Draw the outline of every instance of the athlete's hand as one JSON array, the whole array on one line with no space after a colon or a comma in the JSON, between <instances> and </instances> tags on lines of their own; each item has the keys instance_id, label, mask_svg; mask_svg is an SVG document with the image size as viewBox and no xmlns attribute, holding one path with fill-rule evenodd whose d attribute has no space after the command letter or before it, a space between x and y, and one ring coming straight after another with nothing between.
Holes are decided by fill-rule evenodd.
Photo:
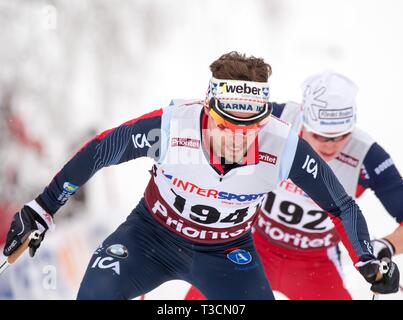
<instances>
[{"instance_id":1,"label":"athlete's hand","mask_svg":"<svg viewBox=\"0 0 403 320\"><path fill-rule=\"evenodd\" d=\"M395 249L392 243L386 239L375 239L371 241L371 244L373 248L373 253L377 259L387 258L391 259L392 257L395 253Z\"/></svg>"},{"instance_id":2,"label":"athlete's hand","mask_svg":"<svg viewBox=\"0 0 403 320\"><path fill-rule=\"evenodd\" d=\"M373 259L366 261L361 261L356 264L360 273L362 274L366 281L372 284L371 289L373 292L383 294L394 293L398 291L399 289L400 274L397 265L392 261L388 258L383 258L382 260L378 259Z\"/></svg>"},{"instance_id":3,"label":"athlete's hand","mask_svg":"<svg viewBox=\"0 0 403 320\"><path fill-rule=\"evenodd\" d=\"M37 230L41 233L37 239L32 239L29 244L29 253L32 258L34 256L36 251L39 247L44 238L46 231L55 227L53 221L52 216L44 211L37 202L33 201L26 205L18 212L14 216L6 238L5 246L3 252L5 256L9 256L30 236L33 231Z\"/></svg>"}]
</instances>

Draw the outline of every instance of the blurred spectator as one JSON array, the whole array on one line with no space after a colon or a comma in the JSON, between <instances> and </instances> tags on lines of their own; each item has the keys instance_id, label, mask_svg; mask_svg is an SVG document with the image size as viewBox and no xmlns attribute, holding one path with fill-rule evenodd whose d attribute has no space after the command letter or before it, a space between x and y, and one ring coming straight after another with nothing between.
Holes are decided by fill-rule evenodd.
<instances>
[{"instance_id":1,"label":"blurred spectator","mask_svg":"<svg viewBox=\"0 0 403 320\"><path fill-rule=\"evenodd\" d=\"M13 95L12 91L8 91L0 96L0 190L0 247L2 247L12 216L21 204L19 200L25 198L22 194L28 188L20 188L22 177L21 178L20 166L23 165L25 153L33 153L40 158L43 152L43 146L40 141L32 137L27 133L24 120L17 114L13 111Z\"/></svg>"}]
</instances>

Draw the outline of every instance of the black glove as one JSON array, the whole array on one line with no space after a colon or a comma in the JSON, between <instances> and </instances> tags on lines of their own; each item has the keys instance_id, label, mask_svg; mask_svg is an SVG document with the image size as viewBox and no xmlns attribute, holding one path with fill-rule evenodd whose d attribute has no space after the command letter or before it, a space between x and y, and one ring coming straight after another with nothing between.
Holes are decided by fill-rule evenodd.
<instances>
[{"instance_id":1,"label":"black glove","mask_svg":"<svg viewBox=\"0 0 403 320\"><path fill-rule=\"evenodd\" d=\"M371 244L373 248L373 252L374 256L378 259L387 258L391 259L392 257L395 253L395 248L393 244L389 241L386 239L375 239L371 241Z\"/></svg>"},{"instance_id":2,"label":"black glove","mask_svg":"<svg viewBox=\"0 0 403 320\"><path fill-rule=\"evenodd\" d=\"M28 239L32 232L38 230L40 234L36 239L32 239L29 244L29 253L32 258L43 240L46 232L49 228L54 226L52 217L48 214L35 202L33 206L31 201L30 206L26 205L19 211L15 214L11 223L10 229L7 234L5 246L3 252L4 256L9 256L23 243ZM40 213L36 212L31 206L39 209Z\"/></svg>"},{"instance_id":3,"label":"black glove","mask_svg":"<svg viewBox=\"0 0 403 320\"><path fill-rule=\"evenodd\" d=\"M365 277L366 281L372 284L371 289L373 292L383 294L394 293L398 291L399 289L400 274L397 265L392 261L388 258L383 258L382 260L374 259L363 262L356 263L360 273ZM378 272L382 273L382 278L377 281Z\"/></svg>"}]
</instances>

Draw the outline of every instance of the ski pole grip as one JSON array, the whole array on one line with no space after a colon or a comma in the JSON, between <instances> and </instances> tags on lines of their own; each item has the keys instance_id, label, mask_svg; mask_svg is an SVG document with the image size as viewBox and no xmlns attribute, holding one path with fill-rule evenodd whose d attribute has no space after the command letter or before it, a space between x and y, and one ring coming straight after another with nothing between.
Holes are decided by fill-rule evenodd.
<instances>
[{"instance_id":1,"label":"ski pole grip","mask_svg":"<svg viewBox=\"0 0 403 320\"><path fill-rule=\"evenodd\" d=\"M31 233L31 234L16 250L16 251L11 254L11 255L7 257L7 261L10 265L11 264L15 263L17 259L21 256L28 247L30 242L32 239L36 239L38 238L40 234L38 231L35 231Z\"/></svg>"},{"instance_id":2,"label":"ski pole grip","mask_svg":"<svg viewBox=\"0 0 403 320\"><path fill-rule=\"evenodd\" d=\"M383 273L379 272L378 272L376 276L375 281L377 282L381 280L382 280L383 276Z\"/></svg>"},{"instance_id":3,"label":"ski pole grip","mask_svg":"<svg viewBox=\"0 0 403 320\"><path fill-rule=\"evenodd\" d=\"M379 270L376 276L375 282L382 280L383 276L383 274L387 273L389 271L391 260L388 258L383 258L380 263Z\"/></svg>"},{"instance_id":4,"label":"ski pole grip","mask_svg":"<svg viewBox=\"0 0 403 320\"><path fill-rule=\"evenodd\" d=\"M16 251L9 256L7 258L8 263L13 264L23 253L28 247L29 245L30 239L26 239L24 243L18 247Z\"/></svg>"}]
</instances>

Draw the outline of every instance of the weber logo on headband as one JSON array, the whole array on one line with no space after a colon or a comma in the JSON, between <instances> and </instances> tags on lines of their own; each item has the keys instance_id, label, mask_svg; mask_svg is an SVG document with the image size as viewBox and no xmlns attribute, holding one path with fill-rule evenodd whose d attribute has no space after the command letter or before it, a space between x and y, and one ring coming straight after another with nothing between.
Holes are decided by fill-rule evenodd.
<instances>
[{"instance_id":1,"label":"weber logo on headband","mask_svg":"<svg viewBox=\"0 0 403 320\"><path fill-rule=\"evenodd\" d=\"M243 83L243 85L232 85L227 83L229 82L220 82L219 84L219 88L218 92L219 94L230 93L247 94L267 96L269 95L269 89L268 87L264 88L254 87L256 86L250 86L246 83Z\"/></svg>"},{"instance_id":2,"label":"weber logo on headband","mask_svg":"<svg viewBox=\"0 0 403 320\"><path fill-rule=\"evenodd\" d=\"M267 102L269 98L269 87L267 82L260 82L237 80L229 80L215 79L213 76L210 81L209 90L209 96L219 96L236 99L235 98L239 99L240 97L244 98L262 100Z\"/></svg>"}]
</instances>

